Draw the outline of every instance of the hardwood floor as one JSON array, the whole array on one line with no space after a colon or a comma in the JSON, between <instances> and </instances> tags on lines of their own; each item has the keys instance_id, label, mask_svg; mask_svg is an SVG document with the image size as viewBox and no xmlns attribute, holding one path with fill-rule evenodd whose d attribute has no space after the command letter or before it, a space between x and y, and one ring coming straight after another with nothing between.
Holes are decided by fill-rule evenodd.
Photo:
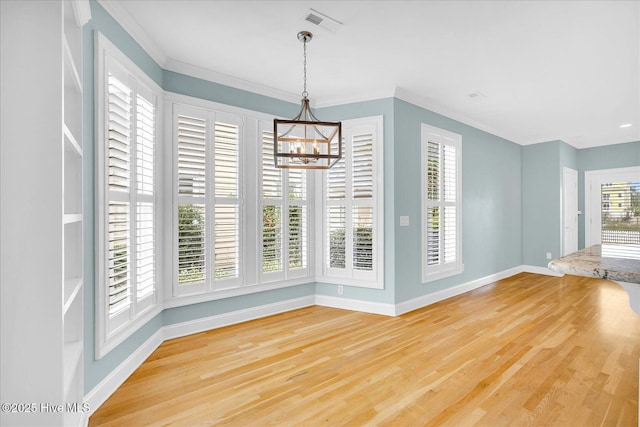
<instances>
[{"instance_id":1,"label":"hardwood floor","mask_svg":"<svg viewBox=\"0 0 640 427\"><path fill-rule=\"evenodd\" d=\"M316 306L168 341L162 344L90 419L89 426L185 425L290 426L308 425L469 426L638 426L638 366L640 355L640 317L631 311L626 292L613 282L568 276L561 278L524 273L395 318Z\"/></svg>"}]
</instances>

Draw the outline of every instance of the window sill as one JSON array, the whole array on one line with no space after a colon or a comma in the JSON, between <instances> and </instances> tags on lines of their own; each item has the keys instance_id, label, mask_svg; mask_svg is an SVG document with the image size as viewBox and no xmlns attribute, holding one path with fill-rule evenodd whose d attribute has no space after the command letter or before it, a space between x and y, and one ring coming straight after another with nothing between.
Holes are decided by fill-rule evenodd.
<instances>
[{"instance_id":1,"label":"window sill","mask_svg":"<svg viewBox=\"0 0 640 427\"><path fill-rule=\"evenodd\" d=\"M194 304L250 294L306 284L311 284L315 282L314 277L304 277L300 278L269 283L264 284L248 285L232 288L223 289L199 293L173 297L164 301L163 308L174 308Z\"/></svg>"},{"instance_id":2,"label":"window sill","mask_svg":"<svg viewBox=\"0 0 640 427\"><path fill-rule=\"evenodd\" d=\"M431 274L423 274L422 279L422 284L426 284L463 273L464 271L464 264L459 267L454 269Z\"/></svg>"}]
</instances>

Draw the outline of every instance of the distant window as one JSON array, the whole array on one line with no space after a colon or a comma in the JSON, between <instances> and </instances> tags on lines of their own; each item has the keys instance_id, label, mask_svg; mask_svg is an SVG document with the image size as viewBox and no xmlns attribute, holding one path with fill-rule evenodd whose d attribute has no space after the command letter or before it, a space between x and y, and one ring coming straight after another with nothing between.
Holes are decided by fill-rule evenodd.
<instances>
[{"instance_id":1,"label":"distant window","mask_svg":"<svg viewBox=\"0 0 640 427\"><path fill-rule=\"evenodd\" d=\"M422 183L422 281L427 282L462 273L461 246L461 136L447 131L423 124L421 135L422 153L421 157Z\"/></svg>"}]
</instances>

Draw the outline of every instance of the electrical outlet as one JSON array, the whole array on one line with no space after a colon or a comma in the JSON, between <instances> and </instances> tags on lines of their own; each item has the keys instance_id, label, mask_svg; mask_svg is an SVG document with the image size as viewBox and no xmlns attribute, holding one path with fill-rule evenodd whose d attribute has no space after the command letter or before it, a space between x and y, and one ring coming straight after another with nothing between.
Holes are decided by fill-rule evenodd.
<instances>
[{"instance_id":1,"label":"electrical outlet","mask_svg":"<svg viewBox=\"0 0 640 427\"><path fill-rule=\"evenodd\" d=\"M546 258L549 260L553 259L552 258L552 254L551 252L547 252L546 254Z\"/></svg>"},{"instance_id":2,"label":"electrical outlet","mask_svg":"<svg viewBox=\"0 0 640 427\"><path fill-rule=\"evenodd\" d=\"M343 285L338 285L338 293L339 295L343 295L344 291Z\"/></svg>"}]
</instances>

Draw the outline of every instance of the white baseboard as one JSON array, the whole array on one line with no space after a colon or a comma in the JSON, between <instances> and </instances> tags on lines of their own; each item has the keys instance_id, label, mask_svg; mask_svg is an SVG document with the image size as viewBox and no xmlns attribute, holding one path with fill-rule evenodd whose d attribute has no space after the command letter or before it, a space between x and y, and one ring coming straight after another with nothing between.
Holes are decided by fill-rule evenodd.
<instances>
[{"instance_id":1,"label":"white baseboard","mask_svg":"<svg viewBox=\"0 0 640 427\"><path fill-rule=\"evenodd\" d=\"M302 297L278 302L245 309L180 323L169 325L162 328L164 332L163 339L167 340L205 331L248 321L293 310L315 305L315 299L314 295Z\"/></svg>"},{"instance_id":2,"label":"white baseboard","mask_svg":"<svg viewBox=\"0 0 640 427\"><path fill-rule=\"evenodd\" d=\"M89 404L89 411L87 419L121 386L124 382L163 342L163 332L161 327L128 357L110 373L86 395L84 401Z\"/></svg>"},{"instance_id":3,"label":"white baseboard","mask_svg":"<svg viewBox=\"0 0 640 427\"><path fill-rule=\"evenodd\" d=\"M496 273L465 283L402 302L395 305L395 315L400 315L429 305L470 291L494 282L511 276L519 273L523 271L522 266L519 266Z\"/></svg>"},{"instance_id":4,"label":"white baseboard","mask_svg":"<svg viewBox=\"0 0 640 427\"><path fill-rule=\"evenodd\" d=\"M390 316L395 316L395 305L393 304L381 303L366 301L323 295L315 295L315 304L321 306L357 311Z\"/></svg>"},{"instance_id":5,"label":"white baseboard","mask_svg":"<svg viewBox=\"0 0 640 427\"><path fill-rule=\"evenodd\" d=\"M534 266L530 265L524 265L522 266L521 266L524 272L551 276L560 277L564 276L564 274L553 271L545 267Z\"/></svg>"}]
</instances>

